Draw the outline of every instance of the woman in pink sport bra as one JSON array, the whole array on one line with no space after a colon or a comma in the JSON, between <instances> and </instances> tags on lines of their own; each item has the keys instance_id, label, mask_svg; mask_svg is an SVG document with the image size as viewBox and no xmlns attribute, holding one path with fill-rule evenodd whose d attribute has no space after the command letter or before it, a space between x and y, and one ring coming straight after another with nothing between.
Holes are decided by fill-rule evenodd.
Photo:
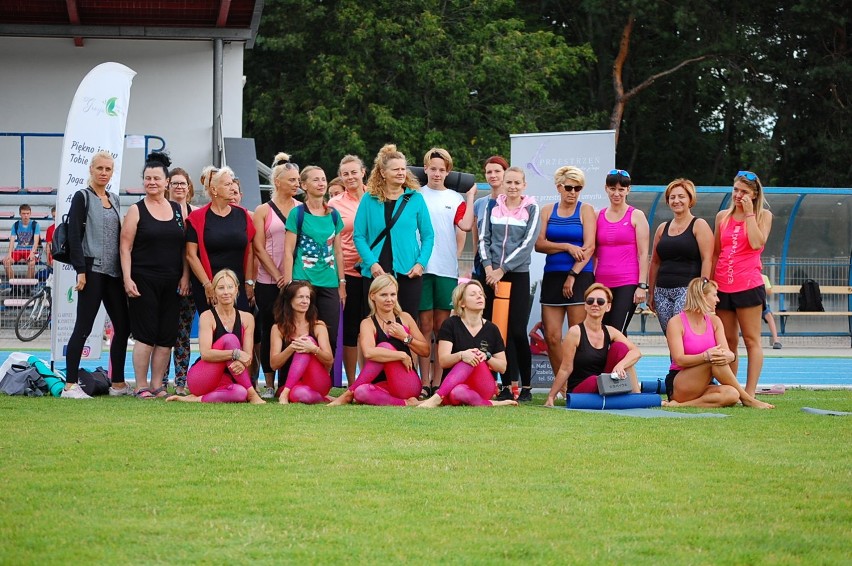
<instances>
[{"instance_id":1,"label":"woman in pink sport bra","mask_svg":"<svg viewBox=\"0 0 852 566\"><path fill-rule=\"evenodd\" d=\"M627 170L613 169L606 176L606 190L610 205L598 213L596 229L595 262L595 281L608 287L613 295L611 308L604 318L604 324L614 327L625 334L632 318L636 305L647 300L650 232L648 220L642 211L628 205L627 200L630 191L631 179Z\"/></svg>"},{"instance_id":2,"label":"woman in pink sport bra","mask_svg":"<svg viewBox=\"0 0 852 566\"><path fill-rule=\"evenodd\" d=\"M672 361L666 380L667 401L662 404L670 407L685 406L715 408L732 406L740 401L746 406L771 410L774 406L756 399L744 390L737 380L732 365L736 357L735 353L728 349L722 322L712 311L719 300L717 293L717 282L703 278L694 278L687 289L684 311L670 320L667 329L666 335ZM714 377L721 385L711 384Z\"/></svg>"},{"instance_id":3,"label":"woman in pink sport bra","mask_svg":"<svg viewBox=\"0 0 852 566\"><path fill-rule=\"evenodd\" d=\"M746 391L751 395L755 394L763 363L763 354L760 341L762 311L766 296L762 273L761 255L770 233L772 221L761 182L755 173L748 171L739 171L734 179L731 207L718 213L715 220L715 244L713 257L714 277L719 287L719 303L716 310L723 324L729 349L736 353L740 331L746 348L748 361ZM735 359L731 369L736 373L739 359Z\"/></svg>"}]
</instances>

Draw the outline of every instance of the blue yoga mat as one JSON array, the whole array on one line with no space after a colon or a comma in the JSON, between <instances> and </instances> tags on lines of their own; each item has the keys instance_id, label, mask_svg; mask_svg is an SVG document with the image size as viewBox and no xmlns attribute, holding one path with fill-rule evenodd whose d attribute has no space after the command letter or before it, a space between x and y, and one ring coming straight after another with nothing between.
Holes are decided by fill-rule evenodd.
<instances>
[{"instance_id":1,"label":"blue yoga mat","mask_svg":"<svg viewBox=\"0 0 852 566\"><path fill-rule=\"evenodd\" d=\"M659 395L647 393L633 393L609 396L605 397L600 395L587 393L577 394L572 393L567 396L566 403L566 407L570 409L590 409L594 410L613 409L631 409L655 407L661 406L661 399Z\"/></svg>"},{"instance_id":2,"label":"blue yoga mat","mask_svg":"<svg viewBox=\"0 0 852 566\"><path fill-rule=\"evenodd\" d=\"M658 394L662 395L666 393L665 379L659 379L655 380L644 380L640 382L641 388L641 393L651 393Z\"/></svg>"}]
</instances>

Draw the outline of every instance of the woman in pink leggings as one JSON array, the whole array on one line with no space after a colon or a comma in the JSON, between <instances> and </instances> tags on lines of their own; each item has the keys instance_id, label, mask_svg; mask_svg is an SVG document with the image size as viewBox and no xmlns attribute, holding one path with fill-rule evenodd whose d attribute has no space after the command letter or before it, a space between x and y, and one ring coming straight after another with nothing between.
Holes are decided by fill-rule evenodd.
<instances>
[{"instance_id":1,"label":"woman in pink leggings","mask_svg":"<svg viewBox=\"0 0 852 566\"><path fill-rule=\"evenodd\" d=\"M227 268L215 273L211 283L217 304L202 314L199 320L199 346L202 358L189 369L187 380L190 395L183 397L175 395L168 397L167 401L227 403L249 402L253 404L265 403L254 388L247 370L253 358L253 340L254 320L250 313L237 310L235 306L240 282L235 273Z\"/></svg>"},{"instance_id":2,"label":"woman in pink leggings","mask_svg":"<svg viewBox=\"0 0 852 566\"><path fill-rule=\"evenodd\" d=\"M627 372L641 357L639 350L622 332L612 326L608 326L603 323L605 314L612 308L613 295L609 288L596 282L585 291L585 303L586 317L580 324L570 327L563 342L563 360L544 405L553 406L556 394L566 386L569 393L598 393L597 376L604 373L617 373L621 379L630 379L633 392L637 393L641 391L635 372Z\"/></svg>"},{"instance_id":3,"label":"woman in pink leggings","mask_svg":"<svg viewBox=\"0 0 852 566\"><path fill-rule=\"evenodd\" d=\"M672 359L670 371L666 378L667 401L662 404L669 407L684 406L716 408L732 406L740 401L746 406L770 410L773 405L757 400L740 385L732 365L737 355L729 349L722 320L713 312L719 301L717 282L703 278L694 278L687 288L684 311L670 320L665 332ZM719 385L711 384L715 377Z\"/></svg>"},{"instance_id":4,"label":"woman in pink leggings","mask_svg":"<svg viewBox=\"0 0 852 566\"><path fill-rule=\"evenodd\" d=\"M479 406L518 405L516 400L491 400L496 391L496 381L494 372L504 372L507 365L504 342L497 326L482 317L486 302L484 290L480 282L473 280L458 285L452 293L452 300L454 316L449 317L443 324L438 334L438 362L444 370L442 383L434 395L419 406L425 408L437 407L442 404Z\"/></svg>"},{"instance_id":5,"label":"woman in pink leggings","mask_svg":"<svg viewBox=\"0 0 852 566\"><path fill-rule=\"evenodd\" d=\"M273 370L281 370L281 375L286 381L277 394L281 404L295 403L315 404L333 400L328 395L332 385L329 371L334 360L325 323L317 320L318 315L313 287L306 281L293 281L284 288L276 301L273 309L276 322L271 331L271 344L270 363Z\"/></svg>"},{"instance_id":6,"label":"woman in pink leggings","mask_svg":"<svg viewBox=\"0 0 852 566\"><path fill-rule=\"evenodd\" d=\"M360 326L359 345L366 361L360 374L347 390L330 405L348 404L354 400L361 404L391 406L419 405L417 398L421 389L420 380L413 368L412 352L420 356L429 356L430 344L425 340L412 317L402 310L397 300L398 288L396 279L387 273L375 278L370 285L368 299L371 315L363 320Z\"/></svg>"}]
</instances>

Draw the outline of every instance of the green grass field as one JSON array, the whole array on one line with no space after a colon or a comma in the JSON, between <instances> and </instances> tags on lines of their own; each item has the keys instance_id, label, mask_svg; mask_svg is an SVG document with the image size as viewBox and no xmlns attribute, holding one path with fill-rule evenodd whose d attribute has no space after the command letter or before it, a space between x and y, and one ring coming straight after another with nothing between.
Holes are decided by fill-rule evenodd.
<instances>
[{"instance_id":1,"label":"green grass field","mask_svg":"<svg viewBox=\"0 0 852 566\"><path fill-rule=\"evenodd\" d=\"M541 408L542 394L532 406L493 409L443 408L430 411L404 408L278 406L217 406L103 398L82 402L54 399L0 398L5 433L0 440L0 535L0 564L282 563L531 563L848 564L852 555L852 484L850 458L852 418L803 414L802 406L852 411L851 391L792 391L771 399L779 408L770 412L731 407L725 419L643 419Z\"/></svg>"}]
</instances>

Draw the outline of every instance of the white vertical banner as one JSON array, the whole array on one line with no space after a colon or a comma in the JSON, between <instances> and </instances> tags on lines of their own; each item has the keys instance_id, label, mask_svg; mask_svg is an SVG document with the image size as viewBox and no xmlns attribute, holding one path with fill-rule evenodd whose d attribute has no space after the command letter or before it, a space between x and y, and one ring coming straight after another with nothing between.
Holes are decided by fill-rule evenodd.
<instances>
[{"instance_id":1,"label":"white vertical banner","mask_svg":"<svg viewBox=\"0 0 852 566\"><path fill-rule=\"evenodd\" d=\"M90 174L89 170L92 154L102 150L109 151L115 158L114 172L107 190L117 194L121 173L125 131L132 79L137 74L132 69L117 63L109 62L98 65L87 74L78 87L69 110L64 136L57 195L57 222L67 213L74 193L87 187ZM76 274L72 266L56 262L54 268L51 335L51 358L53 362L64 360L68 342L74 327L77 305ZM105 314L102 306L83 350L83 359L100 358Z\"/></svg>"},{"instance_id":2,"label":"white vertical banner","mask_svg":"<svg viewBox=\"0 0 852 566\"><path fill-rule=\"evenodd\" d=\"M605 190L605 179L608 172L615 167L615 130L593 131L523 134L511 135L511 165L524 168L527 183L526 194L536 198L540 206L559 201L559 196L555 188L554 173L558 168L570 165L580 168L585 173L585 185L580 197L580 201L591 204L596 210L604 209L609 203ZM531 259L530 272L531 291L533 295L528 331L541 320L540 303L540 289L545 260L545 254L534 252ZM533 356L533 387L549 387L553 379L553 371L546 356ZM567 329L563 327L563 336Z\"/></svg>"}]
</instances>

